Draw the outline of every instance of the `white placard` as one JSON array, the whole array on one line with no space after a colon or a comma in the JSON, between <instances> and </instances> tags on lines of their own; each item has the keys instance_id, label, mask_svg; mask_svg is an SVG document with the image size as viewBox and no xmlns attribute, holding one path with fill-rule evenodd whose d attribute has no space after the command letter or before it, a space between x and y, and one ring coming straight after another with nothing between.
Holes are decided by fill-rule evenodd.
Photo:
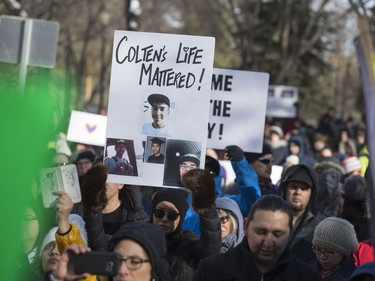
<instances>
[{"instance_id":1,"label":"white placard","mask_svg":"<svg viewBox=\"0 0 375 281\"><path fill-rule=\"evenodd\" d=\"M85 144L100 146L105 146L105 140L107 121L107 117L102 115L95 114L77 111L72 110L71 115L70 122L68 127L67 140L70 141Z\"/></svg>"},{"instance_id":2,"label":"white placard","mask_svg":"<svg viewBox=\"0 0 375 281\"><path fill-rule=\"evenodd\" d=\"M71 198L73 203L77 203L81 201L81 193L76 165L71 164L67 165L50 168L43 169L40 173L41 190L43 203L44 207L48 208L52 206L52 205L58 197L52 193L58 191L63 191L67 193Z\"/></svg>"},{"instance_id":3,"label":"white placard","mask_svg":"<svg viewBox=\"0 0 375 281\"><path fill-rule=\"evenodd\" d=\"M210 37L124 31L115 31L114 39L106 139L106 146L104 155L110 167L108 180L121 183L160 186L178 186L168 181L178 176L178 157L188 153L196 155L200 160L200 167L203 167L204 157L207 141L207 128L215 39ZM145 154L149 155L151 151L151 140L155 137L163 138L164 163L149 163L144 161ZM113 154L116 153L114 146L119 140L123 140L126 151L115 160ZM150 105L156 101L149 100L150 96L157 93L158 105ZM162 107L156 117L151 116L158 106ZM154 128L155 124L162 124L160 129ZM127 172L121 175L121 169Z\"/></svg>"},{"instance_id":4,"label":"white placard","mask_svg":"<svg viewBox=\"0 0 375 281\"><path fill-rule=\"evenodd\" d=\"M244 151L251 152L259 152L262 150L265 116L268 90L269 74L265 73L224 69L219 69L215 68L213 73L212 84L212 89L208 130L208 142L207 147L215 149L223 149L229 145L239 145Z\"/></svg>"},{"instance_id":5,"label":"white placard","mask_svg":"<svg viewBox=\"0 0 375 281\"><path fill-rule=\"evenodd\" d=\"M266 115L272 117L289 118L293 118L297 116L297 111L296 104L298 101L298 89L297 87L277 85L270 85L269 87L267 107L267 111Z\"/></svg>"}]
</instances>

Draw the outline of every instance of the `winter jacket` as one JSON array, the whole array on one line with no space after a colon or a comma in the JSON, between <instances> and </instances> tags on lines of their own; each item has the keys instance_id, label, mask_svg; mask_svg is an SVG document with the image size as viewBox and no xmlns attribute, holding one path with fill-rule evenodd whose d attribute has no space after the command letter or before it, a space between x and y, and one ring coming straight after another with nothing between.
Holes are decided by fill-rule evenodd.
<instances>
[{"instance_id":1,"label":"winter jacket","mask_svg":"<svg viewBox=\"0 0 375 281\"><path fill-rule=\"evenodd\" d=\"M351 257L346 258L332 270L326 271L321 271L322 281L345 281L349 280L350 277L356 267L354 263L355 262L353 256L349 256ZM318 263L315 267L317 270L321 270L321 269Z\"/></svg>"},{"instance_id":2,"label":"winter jacket","mask_svg":"<svg viewBox=\"0 0 375 281\"><path fill-rule=\"evenodd\" d=\"M56 232L55 236L56 240L56 243L60 253L64 252L65 248L66 248L74 243L75 244L87 246L82 237L79 228L74 224L70 224L71 228L68 233L62 235ZM84 279L79 279L81 280L90 281L101 280L99 276L94 275L90 275L90 276Z\"/></svg>"},{"instance_id":3,"label":"winter jacket","mask_svg":"<svg viewBox=\"0 0 375 281\"><path fill-rule=\"evenodd\" d=\"M221 225L216 213L216 207L214 207L207 211L206 211L204 215L200 215L200 229L201 235L199 240L193 232L189 231L177 231L167 236L167 255L169 263L171 267L171 280L178 281L187 281L191 280L200 260L202 259L219 253L221 246Z\"/></svg>"},{"instance_id":4,"label":"winter jacket","mask_svg":"<svg viewBox=\"0 0 375 281\"><path fill-rule=\"evenodd\" d=\"M318 186L318 180L314 172L309 168L305 165L295 165L290 167L286 170L282 176L281 181L279 188L281 192L283 199L287 198L286 197L286 191L289 179L293 178L296 173L301 169L305 169L312 182L312 189L309 203L307 207L300 223L295 227L293 231L291 240L290 249L291 253L298 257L307 264L311 265L315 264L316 260L316 256L312 250L312 241L315 228L318 224L321 221L326 217L321 214L313 214L311 210L313 210L316 195Z\"/></svg>"},{"instance_id":5,"label":"winter jacket","mask_svg":"<svg viewBox=\"0 0 375 281\"><path fill-rule=\"evenodd\" d=\"M337 170L333 168L329 168L322 173L319 177L319 187L316 194L314 210L315 213L320 213L327 217L332 216L339 216L340 210L340 206L341 192L342 192L340 179L341 177L341 173L337 171Z\"/></svg>"},{"instance_id":6,"label":"winter jacket","mask_svg":"<svg viewBox=\"0 0 375 281\"><path fill-rule=\"evenodd\" d=\"M373 247L370 239L366 240L361 242L359 242L359 246L356 252L353 253L353 255L355 259L355 264L357 267L367 262L374 262L375 260L375 259L374 255L375 251L374 247Z\"/></svg>"},{"instance_id":7,"label":"winter jacket","mask_svg":"<svg viewBox=\"0 0 375 281\"><path fill-rule=\"evenodd\" d=\"M245 157L241 161L237 162L235 161L231 161L232 166L236 176L236 184L240 192L240 195L233 195L225 194L221 196L224 196L230 198L236 201L244 217L247 217L251 207L255 201L261 197L261 192L258 180L258 177L255 170L249 164Z\"/></svg>"},{"instance_id":8,"label":"winter jacket","mask_svg":"<svg viewBox=\"0 0 375 281\"><path fill-rule=\"evenodd\" d=\"M149 222L149 216L144 210L141 200L140 191L135 189L135 187L130 187L128 190L125 186L122 190L121 202L120 206L121 210L118 222L118 229L125 223L135 221L145 222ZM78 214L81 212L85 221L88 238L88 245L92 250L99 251L103 251L107 250L108 241L111 239L111 235L105 233L103 226L103 213L93 213L89 215L84 215L82 209L83 208L78 208Z\"/></svg>"},{"instance_id":9,"label":"winter jacket","mask_svg":"<svg viewBox=\"0 0 375 281\"><path fill-rule=\"evenodd\" d=\"M321 280L319 273L315 271L289 253L287 248L272 269L263 274L259 271L250 252L247 239L245 237L240 244L227 252L201 261L194 277L194 281L277 281L316 281Z\"/></svg>"}]
</instances>

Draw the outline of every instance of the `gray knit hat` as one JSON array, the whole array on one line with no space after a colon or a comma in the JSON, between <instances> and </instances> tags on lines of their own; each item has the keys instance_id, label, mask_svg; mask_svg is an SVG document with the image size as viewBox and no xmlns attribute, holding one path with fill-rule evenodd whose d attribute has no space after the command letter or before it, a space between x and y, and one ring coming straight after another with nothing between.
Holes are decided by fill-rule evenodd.
<instances>
[{"instance_id":1,"label":"gray knit hat","mask_svg":"<svg viewBox=\"0 0 375 281\"><path fill-rule=\"evenodd\" d=\"M358 242L354 228L352 224L346 220L341 218L335 217L326 218L318 224L314 232L313 242L313 246L317 246L326 247L339 252L346 256L350 255L357 250L358 246Z\"/></svg>"}]
</instances>

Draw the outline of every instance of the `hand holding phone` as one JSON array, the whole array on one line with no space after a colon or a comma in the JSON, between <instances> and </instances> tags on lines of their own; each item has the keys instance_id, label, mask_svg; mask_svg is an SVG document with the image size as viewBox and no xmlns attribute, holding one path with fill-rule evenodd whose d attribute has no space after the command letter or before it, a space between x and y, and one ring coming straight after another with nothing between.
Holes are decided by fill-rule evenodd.
<instances>
[{"instance_id":1,"label":"hand holding phone","mask_svg":"<svg viewBox=\"0 0 375 281\"><path fill-rule=\"evenodd\" d=\"M118 254L113 252L108 252L93 251L73 256L72 263L73 261L73 271L78 274L89 273L94 275L98 275L113 276L117 275L119 268L119 258Z\"/></svg>"}]
</instances>

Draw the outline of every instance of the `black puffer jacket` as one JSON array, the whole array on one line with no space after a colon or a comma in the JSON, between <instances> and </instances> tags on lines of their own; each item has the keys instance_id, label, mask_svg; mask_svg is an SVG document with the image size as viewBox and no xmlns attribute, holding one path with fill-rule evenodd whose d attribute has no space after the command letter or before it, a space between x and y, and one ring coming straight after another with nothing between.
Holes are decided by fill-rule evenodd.
<instances>
[{"instance_id":1,"label":"black puffer jacket","mask_svg":"<svg viewBox=\"0 0 375 281\"><path fill-rule=\"evenodd\" d=\"M149 216L145 211L142 204L141 199L141 192L134 187L128 187L124 186L121 193L121 197L120 214L117 225L117 230L124 224L128 222L132 222L136 221L143 222L149 222ZM104 230L103 223L103 214L101 213L92 214L88 215L84 215L82 205L80 204L75 206L72 213L76 213L82 216L84 219L88 237L88 245L92 250L99 251L107 251L108 242L111 238L112 235L107 235Z\"/></svg>"},{"instance_id":2,"label":"black puffer jacket","mask_svg":"<svg viewBox=\"0 0 375 281\"><path fill-rule=\"evenodd\" d=\"M290 254L288 250L285 250L274 267L269 272L262 274L258 269L253 260L248 244L246 236L243 241L239 245L225 253L200 261L199 267L194 277L194 281L277 281L317 281L321 280L319 273L313 270L305 264Z\"/></svg>"},{"instance_id":3,"label":"black puffer jacket","mask_svg":"<svg viewBox=\"0 0 375 281\"><path fill-rule=\"evenodd\" d=\"M202 215L200 215L200 228L201 234L200 238L196 237L191 231L183 231L179 230L167 236L167 254L168 260L171 266L171 279L175 281L187 281L191 280L200 260L207 257L220 253L221 243L221 228L219 220L216 213L216 207L213 207Z\"/></svg>"}]
</instances>

